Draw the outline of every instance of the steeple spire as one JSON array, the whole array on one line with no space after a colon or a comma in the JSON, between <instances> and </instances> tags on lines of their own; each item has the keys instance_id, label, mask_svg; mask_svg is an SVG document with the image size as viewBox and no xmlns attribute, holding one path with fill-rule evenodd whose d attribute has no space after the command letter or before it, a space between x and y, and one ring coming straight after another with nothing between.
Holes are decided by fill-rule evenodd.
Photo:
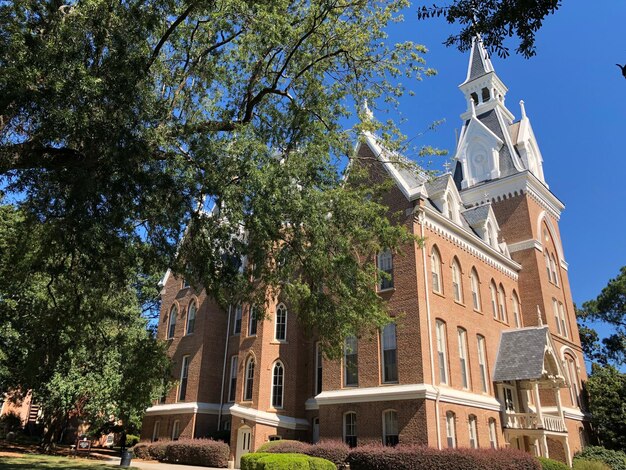
<instances>
[{"instance_id":1,"label":"steeple spire","mask_svg":"<svg viewBox=\"0 0 626 470\"><path fill-rule=\"evenodd\" d=\"M485 75L490 72L494 72L494 69L488 54L483 44L481 37L478 35L473 38L466 79L464 83L469 82Z\"/></svg>"}]
</instances>

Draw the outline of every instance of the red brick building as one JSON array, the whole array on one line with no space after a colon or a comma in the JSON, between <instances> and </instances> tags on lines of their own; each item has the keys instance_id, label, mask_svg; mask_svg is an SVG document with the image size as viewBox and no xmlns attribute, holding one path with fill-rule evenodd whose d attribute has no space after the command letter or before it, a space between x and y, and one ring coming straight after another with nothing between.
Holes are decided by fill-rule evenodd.
<instances>
[{"instance_id":1,"label":"red brick building","mask_svg":"<svg viewBox=\"0 0 626 470\"><path fill-rule=\"evenodd\" d=\"M377 161L371 169L373 178L390 178L396 183L385 197L391 210L402 213L407 230L425 240L423 245L403 246L397 253L385 252L378 255L379 268L391 274L377 287L389 306L390 324L376 335L346 339L343 361L327 361L322 357L312 336L298 327L295 315L278 298L260 322L248 306L232 306L224 312L203 292L196 292L169 273L164 277L159 335L168 341L178 383L164 400L147 410L142 436L146 439L208 436L219 430L230 430L234 460L273 438L312 440L341 438L352 445L369 442L426 444L435 447L514 447L571 463L571 456L584 445L589 428L581 391L586 375L558 225L563 205L550 191L543 174L541 154L522 102L520 120L516 121L505 105L506 90L479 41L472 48L466 81L460 87L467 100L467 109L461 116L464 124L456 152L454 172L430 179L402 164L402 158L382 149L375 136L367 133L356 151Z\"/></svg>"}]
</instances>

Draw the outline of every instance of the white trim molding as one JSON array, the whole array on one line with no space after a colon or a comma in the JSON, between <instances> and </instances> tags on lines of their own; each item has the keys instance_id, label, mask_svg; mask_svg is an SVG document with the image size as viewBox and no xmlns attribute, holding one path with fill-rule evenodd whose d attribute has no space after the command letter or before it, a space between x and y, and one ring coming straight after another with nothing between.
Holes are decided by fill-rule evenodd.
<instances>
[{"instance_id":1,"label":"white trim molding","mask_svg":"<svg viewBox=\"0 0 626 470\"><path fill-rule=\"evenodd\" d=\"M514 243L509 243L508 246L509 252L512 253L529 249L533 248L543 253L543 247L541 243L537 240L533 239L526 240Z\"/></svg>"},{"instance_id":2,"label":"white trim molding","mask_svg":"<svg viewBox=\"0 0 626 470\"><path fill-rule=\"evenodd\" d=\"M220 410L220 405L217 403L195 402L185 402L181 403L153 405L145 410L146 415L161 415L184 414L188 413L193 414L205 414L218 415ZM232 404L226 404L222 406L222 414L229 414Z\"/></svg>"},{"instance_id":3,"label":"white trim molding","mask_svg":"<svg viewBox=\"0 0 626 470\"><path fill-rule=\"evenodd\" d=\"M587 421L591 419L591 414L587 412L582 411L578 408L562 407L564 418L579 421ZM558 413L557 407L553 406L542 406L542 411L554 414Z\"/></svg>"},{"instance_id":4,"label":"white trim molding","mask_svg":"<svg viewBox=\"0 0 626 470\"><path fill-rule=\"evenodd\" d=\"M406 385L396 385L325 391L307 400L305 406L307 410L317 410L321 406L340 404L406 400L424 399L462 405L494 411L501 411L501 403L491 396L477 394L445 387L435 387L429 384L408 384Z\"/></svg>"},{"instance_id":5,"label":"white trim molding","mask_svg":"<svg viewBox=\"0 0 626 470\"><path fill-rule=\"evenodd\" d=\"M230 407L230 414L233 416L252 421L255 423L260 424L297 430L307 430L309 427L308 420L296 418L289 416L266 412L236 404L235 404Z\"/></svg>"}]
</instances>

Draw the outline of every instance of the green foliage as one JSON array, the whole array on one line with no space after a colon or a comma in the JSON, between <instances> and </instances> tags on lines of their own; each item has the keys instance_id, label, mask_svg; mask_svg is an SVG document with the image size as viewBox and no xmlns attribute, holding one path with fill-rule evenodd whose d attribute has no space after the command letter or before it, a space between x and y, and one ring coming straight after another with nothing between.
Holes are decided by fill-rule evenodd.
<instances>
[{"instance_id":1,"label":"green foliage","mask_svg":"<svg viewBox=\"0 0 626 470\"><path fill-rule=\"evenodd\" d=\"M611 470L611 467L600 461L596 460L592 460L579 458L574 460L572 465L573 470Z\"/></svg>"},{"instance_id":2,"label":"green foliage","mask_svg":"<svg viewBox=\"0 0 626 470\"><path fill-rule=\"evenodd\" d=\"M4 436L10 432L14 432L18 431L22 429L22 425L21 418L15 412L10 412L0 416L0 435Z\"/></svg>"},{"instance_id":3,"label":"green foliage","mask_svg":"<svg viewBox=\"0 0 626 470\"><path fill-rule=\"evenodd\" d=\"M589 460L593 460L602 462L609 466L613 470L626 470L626 452L612 450L598 446L587 446L580 452L575 455L574 460L575 462L580 459Z\"/></svg>"},{"instance_id":4,"label":"green foliage","mask_svg":"<svg viewBox=\"0 0 626 470\"><path fill-rule=\"evenodd\" d=\"M610 365L604 365L592 364L592 371L586 384L589 395L589 406L595 430L602 444L609 449L620 450L626 450L626 406L626 375Z\"/></svg>"},{"instance_id":5,"label":"green foliage","mask_svg":"<svg viewBox=\"0 0 626 470\"><path fill-rule=\"evenodd\" d=\"M538 457L542 467L542 470L569 470L570 468L569 466L559 461L543 457Z\"/></svg>"},{"instance_id":6,"label":"green foliage","mask_svg":"<svg viewBox=\"0 0 626 470\"><path fill-rule=\"evenodd\" d=\"M130 447L134 446L139 443L140 439L140 437L136 435L131 434L127 434L129 435L126 435L126 440L125 445L126 447Z\"/></svg>"},{"instance_id":7,"label":"green foliage","mask_svg":"<svg viewBox=\"0 0 626 470\"><path fill-rule=\"evenodd\" d=\"M458 23L464 26L458 34L450 36L444 43L449 46L456 44L461 51L467 50L476 34L480 34L486 47L503 57L509 56L509 50L505 43L506 38L516 36L520 41L516 51L527 57L533 56L535 52L535 35L542 25L544 19L555 12L561 6L561 0L455 0L451 2L436 4L431 7L423 6L418 9L418 18L422 19L439 17L443 16L449 23Z\"/></svg>"},{"instance_id":8,"label":"green foliage","mask_svg":"<svg viewBox=\"0 0 626 470\"><path fill-rule=\"evenodd\" d=\"M246 470L336 470L336 466L331 462L322 458L312 457L301 454L282 454L260 453L256 452L242 456L241 461L241 469Z\"/></svg>"}]
</instances>

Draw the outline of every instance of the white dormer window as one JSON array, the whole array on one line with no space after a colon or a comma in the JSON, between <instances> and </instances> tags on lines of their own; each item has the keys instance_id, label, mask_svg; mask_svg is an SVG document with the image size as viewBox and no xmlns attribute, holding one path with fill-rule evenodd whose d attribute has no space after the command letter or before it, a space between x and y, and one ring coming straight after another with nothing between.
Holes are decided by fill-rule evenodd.
<instances>
[{"instance_id":1,"label":"white dormer window","mask_svg":"<svg viewBox=\"0 0 626 470\"><path fill-rule=\"evenodd\" d=\"M492 226L490 222L487 222L486 226L485 235L485 240L489 245L493 247L494 245L494 240Z\"/></svg>"}]
</instances>

